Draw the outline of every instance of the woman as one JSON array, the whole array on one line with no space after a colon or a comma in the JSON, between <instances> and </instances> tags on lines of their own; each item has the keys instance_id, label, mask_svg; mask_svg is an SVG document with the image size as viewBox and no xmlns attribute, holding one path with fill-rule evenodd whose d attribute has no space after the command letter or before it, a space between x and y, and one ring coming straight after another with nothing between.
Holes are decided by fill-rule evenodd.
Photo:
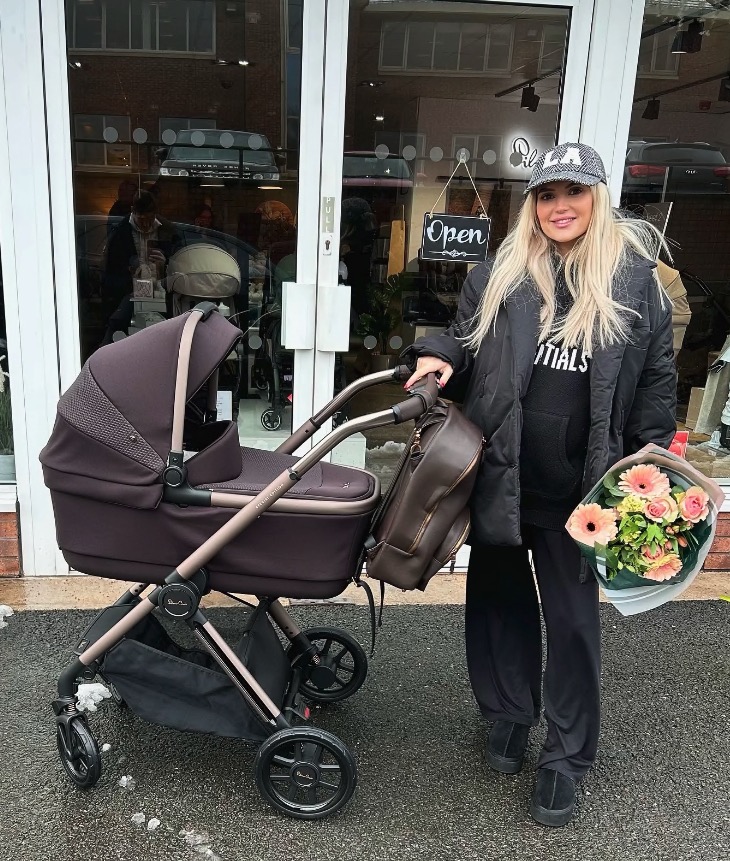
<instances>
[{"instance_id":1,"label":"woman","mask_svg":"<svg viewBox=\"0 0 730 861\"><path fill-rule=\"evenodd\" d=\"M482 427L487 444L472 501L471 553L466 594L466 652L471 684L483 716L493 723L487 742L487 762L496 770L511 775L521 769L530 729L539 720L542 666L540 610L527 552L532 555L547 633L548 655L543 685L548 734L539 759L530 815L544 825L563 826L573 815L576 786L595 760L600 724L600 627L597 584L563 526L574 507L615 461L649 443L669 446L675 432L676 379L673 359L671 306L654 275L654 264L662 239L648 223L624 218L612 210L601 156L584 144L563 144L539 157L518 219L493 260L474 267L464 285L455 322L445 334L420 339L405 355L417 367L407 386L429 372L438 374L446 396L463 401L465 415Z\"/></svg>"}]
</instances>

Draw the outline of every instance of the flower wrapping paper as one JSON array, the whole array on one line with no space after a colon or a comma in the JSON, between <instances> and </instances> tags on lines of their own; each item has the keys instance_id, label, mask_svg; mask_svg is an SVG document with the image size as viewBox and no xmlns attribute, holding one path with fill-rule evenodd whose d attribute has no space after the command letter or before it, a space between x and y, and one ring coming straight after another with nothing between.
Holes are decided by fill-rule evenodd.
<instances>
[{"instance_id":1,"label":"flower wrapping paper","mask_svg":"<svg viewBox=\"0 0 730 861\"><path fill-rule=\"evenodd\" d=\"M586 496L581 504L590 504L598 501L605 492L603 481L609 473L618 479L619 474L634 466L642 464L653 464L666 472L672 484L687 488L694 485L703 489L709 496L709 513L706 519L695 526L690 533L685 533L691 541L683 556L683 566L676 576L664 582L651 583L636 575L622 571L609 581L607 576L605 548L597 544L594 548L576 541L582 553L588 560L607 599L625 616L633 615L656 608L674 599L689 587L701 569L714 539L719 511L724 499L722 488L713 480L704 475L681 457L658 446L649 444L635 454L624 458L614 464ZM648 585L635 585L637 581L643 581Z\"/></svg>"}]
</instances>

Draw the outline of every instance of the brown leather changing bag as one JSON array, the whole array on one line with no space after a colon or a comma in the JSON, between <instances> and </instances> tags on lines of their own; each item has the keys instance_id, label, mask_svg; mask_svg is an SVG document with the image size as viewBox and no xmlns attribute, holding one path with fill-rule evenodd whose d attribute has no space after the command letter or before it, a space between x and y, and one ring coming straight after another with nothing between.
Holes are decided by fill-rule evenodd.
<instances>
[{"instance_id":1,"label":"brown leather changing bag","mask_svg":"<svg viewBox=\"0 0 730 861\"><path fill-rule=\"evenodd\" d=\"M419 420L407 445L393 481L374 518L372 533L365 543L367 576L406 590L423 589L434 574L452 559L467 537L470 528L469 499L477 476L483 444L482 431L453 404L438 399L433 407Z\"/></svg>"}]
</instances>

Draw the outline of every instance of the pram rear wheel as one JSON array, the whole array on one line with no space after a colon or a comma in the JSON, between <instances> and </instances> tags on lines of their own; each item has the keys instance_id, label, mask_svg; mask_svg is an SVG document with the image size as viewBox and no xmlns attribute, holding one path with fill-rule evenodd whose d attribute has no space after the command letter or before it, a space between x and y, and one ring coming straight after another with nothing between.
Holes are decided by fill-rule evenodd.
<instances>
[{"instance_id":1,"label":"pram rear wheel","mask_svg":"<svg viewBox=\"0 0 730 861\"><path fill-rule=\"evenodd\" d=\"M322 730L301 727L281 730L269 737L261 746L255 760L256 783L263 798L277 810L298 819L315 820L333 814L344 806L353 794L357 781L356 763L348 748L334 735Z\"/></svg>"},{"instance_id":2,"label":"pram rear wheel","mask_svg":"<svg viewBox=\"0 0 730 861\"><path fill-rule=\"evenodd\" d=\"M282 415L273 410L269 409L263 412L261 416L261 423L264 429L270 431L274 431L280 429L282 422Z\"/></svg>"},{"instance_id":3,"label":"pram rear wheel","mask_svg":"<svg viewBox=\"0 0 730 861\"><path fill-rule=\"evenodd\" d=\"M81 719L74 719L68 726L68 744L61 724L57 726L57 744L62 765L67 775L78 789L88 789L96 784L101 774L101 759L97 744L93 736L85 724Z\"/></svg>"},{"instance_id":4,"label":"pram rear wheel","mask_svg":"<svg viewBox=\"0 0 730 861\"><path fill-rule=\"evenodd\" d=\"M300 693L310 701L321 703L331 703L343 701L355 693L362 685L366 678L368 666L367 657L361 645L345 630L334 628L323 627L306 629L302 632L317 649L319 653L319 664L311 663L305 668L303 680L299 688Z\"/></svg>"}]
</instances>

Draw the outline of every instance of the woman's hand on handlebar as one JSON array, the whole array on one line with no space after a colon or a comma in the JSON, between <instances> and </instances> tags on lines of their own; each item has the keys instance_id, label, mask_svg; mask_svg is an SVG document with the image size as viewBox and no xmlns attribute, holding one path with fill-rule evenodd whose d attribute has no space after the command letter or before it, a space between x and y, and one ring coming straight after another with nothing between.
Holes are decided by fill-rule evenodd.
<instances>
[{"instance_id":1,"label":"woman's hand on handlebar","mask_svg":"<svg viewBox=\"0 0 730 861\"><path fill-rule=\"evenodd\" d=\"M453 368L451 364L439 358L430 356L422 356L417 361L416 370L411 376L405 384L404 388L408 389L412 386L420 379L428 374L433 373L437 375L439 386L442 388L453 374Z\"/></svg>"}]
</instances>

